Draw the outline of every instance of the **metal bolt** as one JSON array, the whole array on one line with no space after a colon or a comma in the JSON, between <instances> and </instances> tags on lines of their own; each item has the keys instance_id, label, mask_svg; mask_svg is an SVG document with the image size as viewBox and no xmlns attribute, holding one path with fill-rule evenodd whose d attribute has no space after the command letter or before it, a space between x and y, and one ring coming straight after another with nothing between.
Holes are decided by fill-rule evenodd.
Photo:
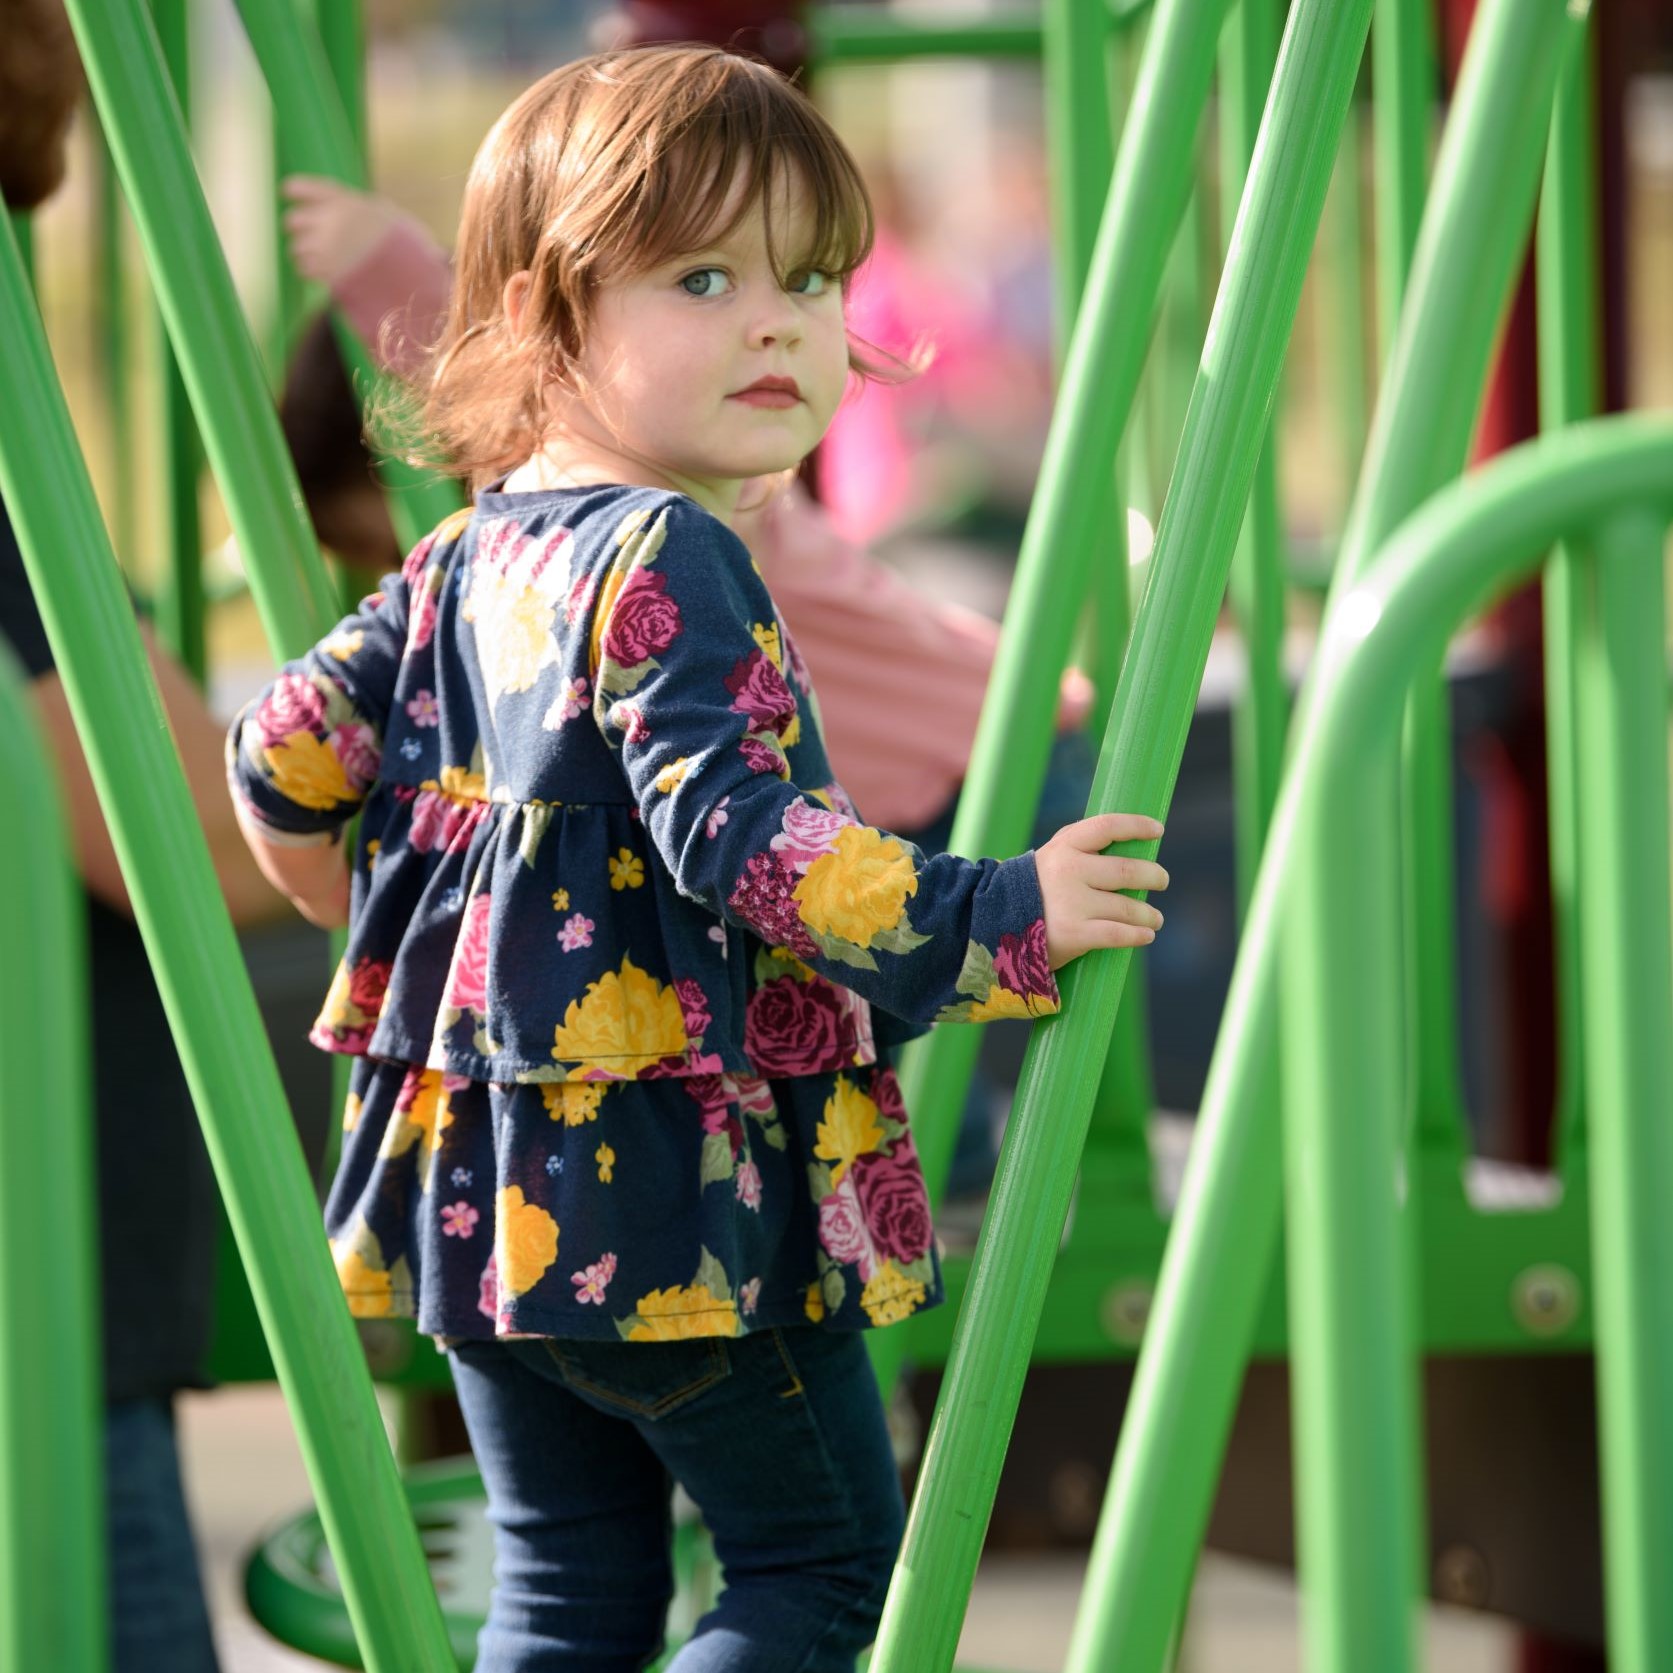
<instances>
[{"instance_id":1,"label":"metal bolt","mask_svg":"<svg viewBox=\"0 0 1673 1673\"><path fill-rule=\"evenodd\" d=\"M1447 1547L1437 1557L1435 1567L1435 1594L1441 1600L1457 1605L1478 1609L1486 1607L1491 1592L1490 1571L1482 1553L1472 1546L1460 1544Z\"/></svg>"},{"instance_id":2,"label":"metal bolt","mask_svg":"<svg viewBox=\"0 0 1673 1673\"><path fill-rule=\"evenodd\" d=\"M1552 1263L1528 1267L1513 1280L1511 1299L1513 1314L1525 1330L1536 1336L1555 1336L1569 1329L1579 1316L1582 1298L1581 1285L1574 1273L1562 1265Z\"/></svg>"},{"instance_id":3,"label":"metal bolt","mask_svg":"<svg viewBox=\"0 0 1673 1673\"><path fill-rule=\"evenodd\" d=\"M1106 1293L1102 1309L1102 1322L1106 1333L1114 1342L1135 1347L1142 1338L1150 1313L1154 1296L1154 1285L1148 1280L1134 1279L1117 1284Z\"/></svg>"}]
</instances>

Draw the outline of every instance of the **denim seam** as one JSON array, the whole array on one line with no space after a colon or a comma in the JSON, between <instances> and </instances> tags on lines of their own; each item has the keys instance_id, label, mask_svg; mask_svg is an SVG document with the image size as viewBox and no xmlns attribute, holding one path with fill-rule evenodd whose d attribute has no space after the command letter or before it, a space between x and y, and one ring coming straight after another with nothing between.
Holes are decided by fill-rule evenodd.
<instances>
[{"instance_id":1,"label":"denim seam","mask_svg":"<svg viewBox=\"0 0 1673 1673\"><path fill-rule=\"evenodd\" d=\"M719 1338L710 1338L705 1340L710 1357L709 1369L694 1381L652 1403L633 1399L577 1374L559 1353L551 1339L543 1339L542 1346L565 1382L576 1390L590 1392L628 1414L654 1421L718 1384L731 1370Z\"/></svg>"}]
</instances>

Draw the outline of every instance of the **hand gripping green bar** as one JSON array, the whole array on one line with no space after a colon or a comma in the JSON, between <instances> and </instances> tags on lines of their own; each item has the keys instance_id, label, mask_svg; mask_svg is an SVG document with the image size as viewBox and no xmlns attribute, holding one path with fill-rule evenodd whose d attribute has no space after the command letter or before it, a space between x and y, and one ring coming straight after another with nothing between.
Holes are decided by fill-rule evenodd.
<instances>
[{"instance_id":1,"label":"hand gripping green bar","mask_svg":"<svg viewBox=\"0 0 1673 1673\"><path fill-rule=\"evenodd\" d=\"M1244 932L1143 1349L1140 1355L1071 1650L1070 1673L1150 1673L1163 1665L1170 1612L1182 1606L1204 1528L1279 1227L1281 1190L1278 1111L1252 1094L1277 1043L1276 931L1290 843L1294 798L1282 790ZM1339 597L1376 547L1410 510L1462 468L1496 324L1531 217L1543 135L1562 58L1575 28L1564 0L1487 0L1478 16L1440 154L1398 337L1333 585Z\"/></svg>"},{"instance_id":2,"label":"hand gripping green bar","mask_svg":"<svg viewBox=\"0 0 1673 1673\"><path fill-rule=\"evenodd\" d=\"M0 404L0 487L19 534L28 571L201 1120L214 1169L290 1409L367 1666L379 1673L450 1673L455 1665L358 1342L321 1233L316 1200L277 1071L125 593L14 246L8 234L0 245L0 350L9 371L8 399ZM254 365L247 332L239 340Z\"/></svg>"},{"instance_id":3,"label":"hand gripping green bar","mask_svg":"<svg viewBox=\"0 0 1673 1673\"><path fill-rule=\"evenodd\" d=\"M1160 813L1177 772L1335 156L1370 22L1370 0L1302 0L1292 9L1188 414L1174 482L1160 525L1151 579L1135 627L1092 795L1092 808ZM1035 1028L969 1286L873 1662L883 1673L938 1673L950 1667L1070 1196L1104 1053L1131 953L1110 951L1081 958L1063 974L1064 1015ZM1111 454L1100 436L1070 433L1107 472ZM1142 243L1139 228L1105 224L1105 235ZM1181 1598L1157 1594L1151 1605L1170 1621Z\"/></svg>"},{"instance_id":4,"label":"hand gripping green bar","mask_svg":"<svg viewBox=\"0 0 1673 1673\"><path fill-rule=\"evenodd\" d=\"M270 92L287 171L315 173L364 190L367 183L364 160L319 33L296 0L238 0L239 12ZM399 459L386 456L379 461L379 472L388 490L389 508L402 544L409 548L463 503L455 483L420 472ZM365 348L339 315L336 320L338 341L347 359L352 381L364 391L379 379Z\"/></svg>"},{"instance_id":5,"label":"hand gripping green bar","mask_svg":"<svg viewBox=\"0 0 1673 1673\"><path fill-rule=\"evenodd\" d=\"M1406 1354L1398 1176L1406 1114L1397 820L1399 722L1406 695L1464 617L1535 566L1559 539L1593 546L1584 616L1577 625L1588 894L1585 914L1587 1089L1596 1136L1592 1208L1611 1666L1635 1673L1673 1666L1673 1599L1664 1582L1673 1554L1673 1288L1673 1225L1664 1204L1673 1158L1673 954L1669 938L1668 775L1662 536L1673 507L1673 424L1639 419L1592 422L1522 447L1428 502L1393 538L1332 612L1320 646L1308 727L1293 768L1295 819L1282 958L1297 1511L1309 1667L1324 1673L1375 1673L1413 1665L1413 1369Z\"/></svg>"},{"instance_id":6,"label":"hand gripping green bar","mask_svg":"<svg viewBox=\"0 0 1673 1673\"><path fill-rule=\"evenodd\" d=\"M1107 529L1113 461L1138 383L1166 257L1190 193L1196 129L1207 97L1226 0L1162 0L1154 17L1115 162L1082 303L1075 318L1037 486L950 846L961 855L1016 854L1026 842L1042 787L1056 709L1056 692L1095 561L1107 561L1113 544ZM978 1028L942 1028L906 1053L902 1077L932 1198L939 1198L950 1165L964 1094L980 1043ZM908 1327L872 1333L869 1345L880 1384L890 1390L909 1345Z\"/></svg>"},{"instance_id":7,"label":"hand gripping green bar","mask_svg":"<svg viewBox=\"0 0 1673 1673\"><path fill-rule=\"evenodd\" d=\"M0 1226L0 1667L53 1669L57 1673L102 1673L108 1665L103 1442L87 1038L86 926L72 875L56 775L46 758L15 660L0 647L0 779L13 793L13 814L0 827L0 1070L0 1177L16 1183ZM24 274L8 230L0 230L20 283Z\"/></svg>"}]
</instances>

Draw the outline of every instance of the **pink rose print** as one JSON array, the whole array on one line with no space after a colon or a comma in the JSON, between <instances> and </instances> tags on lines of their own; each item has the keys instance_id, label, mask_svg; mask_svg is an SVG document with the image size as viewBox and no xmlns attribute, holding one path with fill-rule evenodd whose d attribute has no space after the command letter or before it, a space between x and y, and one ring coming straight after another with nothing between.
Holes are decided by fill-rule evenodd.
<instances>
[{"instance_id":1,"label":"pink rose print","mask_svg":"<svg viewBox=\"0 0 1673 1673\"><path fill-rule=\"evenodd\" d=\"M1057 991L1049 961L1044 920L1037 920L1021 935L1003 934L993 960L995 973L1001 985L1010 991L1032 997L1056 998Z\"/></svg>"},{"instance_id":2,"label":"pink rose print","mask_svg":"<svg viewBox=\"0 0 1673 1673\"><path fill-rule=\"evenodd\" d=\"M607 716L609 723L623 733L625 744L641 744L653 735L637 705L629 702L618 702L611 706Z\"/></svg>"},{"instance_id":3,"label":"pink rose print","mask_svg":"<svg viewBox=\"0 0 1673 1673\"><path fill-rule=\"evenodd\" d=\"M852 1178L862 1211L876 1249L886 1258L904 1264L920 1259L929 1248L932 1232L930 1209L916 1149L909 1137L896 1142L891 1154L875 1151L857 1158L844 1182Z\"/></svg>"},{"instance_id":4,"label":"pink rose print","mask_svg":"<svg viewBox=\"0 0 1673 1673\"><path fill-rule=\"evenodd\" d=\"M830 799L835 809L853 823L857 824L862 823L854 802L840 783L834 781L823 787L824 792Z\"/></svg>"},{"instance_id":5,"label":"pink rose print","mask_svg":"<svg viewBox=\"0 0 1673 1673\"><path fill-rule=\"evenodd\" d=\"M817 1073L843 1066L847 1031L843 1004L830 984L820 981L805 983L789 975L762 983L749 998L745 1021L745 1050L753 1066L767 1079Z\"/></svg>"},{"instance_id":6,"label":"pink rose print","mask_svg":"<svg viewBox=\"0 0 1673 1673\"><path fill-rule=\"evenodd\" d=\"M612 1253L608 1253L571 1276L571 1282L577 1286L577 1301L582 1304L601 1304L605 1301L607 1287L616 1270L616 1256Z\"/></svg>"},{"instance_id":7,"label":"pink rose print","mask_svg":"<svg viewBox=\"0 0 1673 1673\"><path fill-rule=\"evenodd\" d=\"M781 644L785 660L791 679L804 696L809 694L812 688L811 675L799 647L785 624L781 620L780 625Z\"/></svg>"},{"instance_id":8,"label":"pink rose print","mask_svg":"<svg viewBox=\"0 0 1673 1673\"><path fill-rule=\"evenodd\" d=\"M410 587L416 584L423 573L427 559L435 544L439 530L431 530L411 551L404 560L401 572L403 579Z\"/></svg>"},{"instance_id":9,"label":"pink rose print","mask_svg":"<svg viewBox=\"0 0 1673 1673\"><path fill-rule=\"evenodd\" d=\"M514 566L518 568L520 577L530 584L537 582L546 569L573 539L567 527L553 530L537 546L514 518L506 517L487 522L479 533L475 560L499 575L509 575Z\"/></svg>"},{"instance_id":10,"label":"pink rose print","mask_svg":"<svg viewBox=\"0 0 1673 1673\"><path fill-rule=\"evenodd\" d=\"M573 625L591 608L597 585L597 576L583 572L574 582L567 597L564 608L566 624Z\"/></svg>"},{"instance_id":11,"label":"pink rose print","mask_svg":"<svg viewBox=\"0 0 1673 1673\"><path fill-rule=\"evenodd\" d=\"M616 598L603 638L603 655L623 668L636 667L667 648L682 631L681 613L676 602L667 595L665 575L640 569L631 575Z\"/></svg>"},{"instance_id":12,"label":"pink rose print","mask_svg":"<svg viewBox=\"0 0 1673 1673\"><path fill-rule=\"evenodd\" d=\"M844 1265L858 1265L862 1279L869 1281L877 1270L877 1255L863 1215L850 1170L838 1186L819 1203L819 1236L821 1244L832 1259Z\"/></svg>"},{"instance_id":13,"label":"pink rose print","mask_svg":"<svg viewBox=\"0 0 1673 1673\"><path fill-rule=\"evenodd\" d=\"M871 1077L870 1094L882 1117L899 1125L904 1125L908 1118L903 1096L896 1073L892 1068L884 1067L874 1071Z\"/></svg>"},{"instance_id":14,"label":"pink rose print","mask_svg":"<svg viewBox=\"0 0 1673 1673\"><path fill-rule=\"evenodd\" d=\"M854 823L841 814L830 811L799 796L783 813L780 832L771 839L771 848L800 874L822 855L833 852L839 833Z\"/></svg>"},{"instance_id":15,"label":"pink rose print","mask_svg":"<svg viewBox=\"0 0 1673 1673\"><path fill-rule=\"evenodd\" d=\"M409 621L408 638L408 649L413 652L422 651L430 642L433 636L437 617L437 587L426 584L415 596ZM439 573L435 579L440 580Z\"/></svg>"},{"instance_id":16,"label":"pink rose print","mask_svg":"<svg viewBox=\"0 0 1673 1673\"><path fill-rule=\"evenodd\" d=\"M769 729L781 737L786 732L797 711L796 702L781 674L761 650L755 649L737 663L724 682L726 688L733 696L731 711L747 715L753 730Z\"/></svg>"},{"instance_id":17,"label":"pink rose print","mask_svg":"<svg viewBox=\"0 0 1673 1673\"><path fill-rule=\"evenodd\" d=\"M721 828L728 822L729 816L726 809L731 799L729 795L722 798L709 813L706 824L706 835L711 841L717 837Z\"/></svg>"},{"instance_id":18,"label":"pink rose print","mask_svg":"<svg viewBox=\"0 0 1673 1673\"><path fill-rule=\"evenodd\" d=\"M675 991L682 1008L684 1028L689 1039L700 1040L712 1025L712 1018L707 997L699 983L692 979L686 978L674 982Z\"/></svg>"},{"instance_id":19,"label":"pink rose print","mask_svg":"<svg viewBox=\"0 0 1673 1673\"><path fill-rule=\"evenodd\" d=\"M740 741L739 751L753 772L788 778L788 766L782 750L758 737L751 735Z\"/></svg>"},{"instance_id":20,"label":"pink rose print","mask_svg":"<svg viewBox=\"0 0 1673 1673\"><path fill-rule=\"evenodd\" d=\"M330 734L330 745L342 764L347 782L356 790L363 790L377 775L379 764L379 752L376 735L371 726L363 723L351 723L334 728Z\"/></svg>"},{"instance_id":21,"label":"pink rose print","mask_svg":"<svg viewBox=\"0 0 1673 1673\"><path fill-rule=\"evenodd\" d=\"M579 913L575 913L565 920L558 937L563 952L572 952L592 945L592 932L596 926L594 921Z\"/></svg>"},{"instance_id":22,"label":"pink rose print","mask_svg":"<svg viewBox=\"0 0 1673 1673\"><path fill-rule=\"evenodd\" d=\"M567 680L558 708L559 723L566 723L579 717L589 705L589 680L583 676Z\"/></svg>"},{"instance_id":23,"label":"pink rose print","mask_svg":"<svg viewBox=\"0 0 1673 1673\"><path fill-rule=\"evenodd\" d=\"M762 1281L758 1275L739 1287L739 1306L745 1315L754 1313L758 1305Z\"/></svg>"},{"instance_id":24,"label":"pink rose print","mask_svg":"<svg viewBox=\"0 0 1673 1673\"><path fill-rule=\"evenodd\" d=\"M500 1287L498 1279L496 1257L491 1253L480 1277L479 1288L478 1311L487 1318L497 1321L499 1314Z\"/></svg>"},{"instance_id":25,"label":"pink rose print","mask_svg":"<svg viewBox=\"0 0 1673 1673\"><path fill-rule=\"evenodd\" d=\"M727 1096L738 1105L740 1110L753 1116L759 1120L772 1118L777 1112L770 1084L763 1078L738 1074L727 1074L724 1078Z\"/></svg>"},{"instance_id":26,"label":"pink rose print","mask_svg":"<svg viewBox=\"0 0 1673 1673\"><path fill-rule=\"evenodd\" d=\"M488 804L478 801L458 801L439 791L424 790L417 794L413 808L411 836L412 847L419 852L441 851L458 853L468 847L472 833L485 816Z\"/></svg>"},{"instance_id":27,"label":"pink rose print","mask_svg":"<svg viewBox=\"0 0 1673 1673\"><path fill-rule=\"evenodd\" d=\"M762 1194L762 1181L758 1166L751 1160L740 1165L736 1175L736 1197L748 1209L759 1212Z\"/></svg>"},{"instance_id":28,"label":"pink rose print","mask_svg":"<svg viewBox=\"0 0 1673 1673\"><path fill-rule=\"evenodd\" d=\"M802 922L792 892L797 880L770 852L753 855L746 863L745 872L727 903L732 911L747 922L767 944L785 947L803 959L818 957L818 949Z\"/></svg>"},{"instance_id":29,"label":"pink rose print","mask_svg":"<svg viewBox=\"0 0 1673 1673\"><path fill-rule=\"evenodd\" d=\"M412 699L405 704L406 712L416 727L429 728L439 725L439 708L434 694L428 688L418 689Z\"/></svg>"},{"instance_id":30,"label":"pink rose print","mask_svg":"<svg viewBox=\"0 0 1673 1673\"><path fill-rule=\"evenodd\" d=\"M296 674L284 674L279 677L272 690L256 710L252 718L264 747L274 747L295 732L321 732L324 726L325 697L308 677Z\"/></svg>"},{"instance_id":31,"label":"pink rose print","mask_svg":"<svg viewBox=\"0 0 1673 1673\"><path fill-rule=\"evenodd\" d=\"M473 1236L475 1227L480 1217L479 1210L467 1203L462 1201L442 1208L441 1213L444 1235L468 1239Z\"/></svg>"},{"instance_id":32,"label":"pink rose print","mask_svg":"<svg viewBox=\"0 0 1673 1673\"><path fill-rule=\"evenodd\" d=\"M357 961L350 973L350 1002L357 1009L366 1014L375 1016L382 1006L392 970L392 961L376 961L366 956Z\"/></svg>"},{"instance_id":33,"label":"pink rose print","mask_svg":"<svg viewBox=\"0 0 1673 1673\"><path fill-rule=\"evenodd\" d=\"M450 1008L486 1013L486 967L488 955L491 895L484 893L473 897L467 907L454 957L449 985L443 1003Z\"/></svg>"}]
</instances>

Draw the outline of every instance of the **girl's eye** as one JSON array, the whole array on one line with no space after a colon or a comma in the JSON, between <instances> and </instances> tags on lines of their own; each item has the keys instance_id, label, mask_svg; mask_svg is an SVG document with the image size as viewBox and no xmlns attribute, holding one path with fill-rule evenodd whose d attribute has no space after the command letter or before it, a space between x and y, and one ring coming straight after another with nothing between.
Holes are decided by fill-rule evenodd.
<instances>
[{"instance_id":1,"label":"girl's eye","mask_svg":"<svg viewBox=\"0 0 1673 1673\"><path fill-rule=\"evenodd\" d=\"M834 281L829 274L816 270L805 270L791 276L786 287L793 293L811 296L819 296L825 294Z\"/></svg>"},{"instance_id":2,"label":"girl's eye","mask_svg":"<svg viewBox=\"0 0 1673 1673\"><path fill-rule=\"evenodd\" d=\"M729 275L722 268L710 267L697 270L684 276L680 281L681 288L694 297L710 297L720 295L730 283Z\"/></svg>"}]
</instances>

